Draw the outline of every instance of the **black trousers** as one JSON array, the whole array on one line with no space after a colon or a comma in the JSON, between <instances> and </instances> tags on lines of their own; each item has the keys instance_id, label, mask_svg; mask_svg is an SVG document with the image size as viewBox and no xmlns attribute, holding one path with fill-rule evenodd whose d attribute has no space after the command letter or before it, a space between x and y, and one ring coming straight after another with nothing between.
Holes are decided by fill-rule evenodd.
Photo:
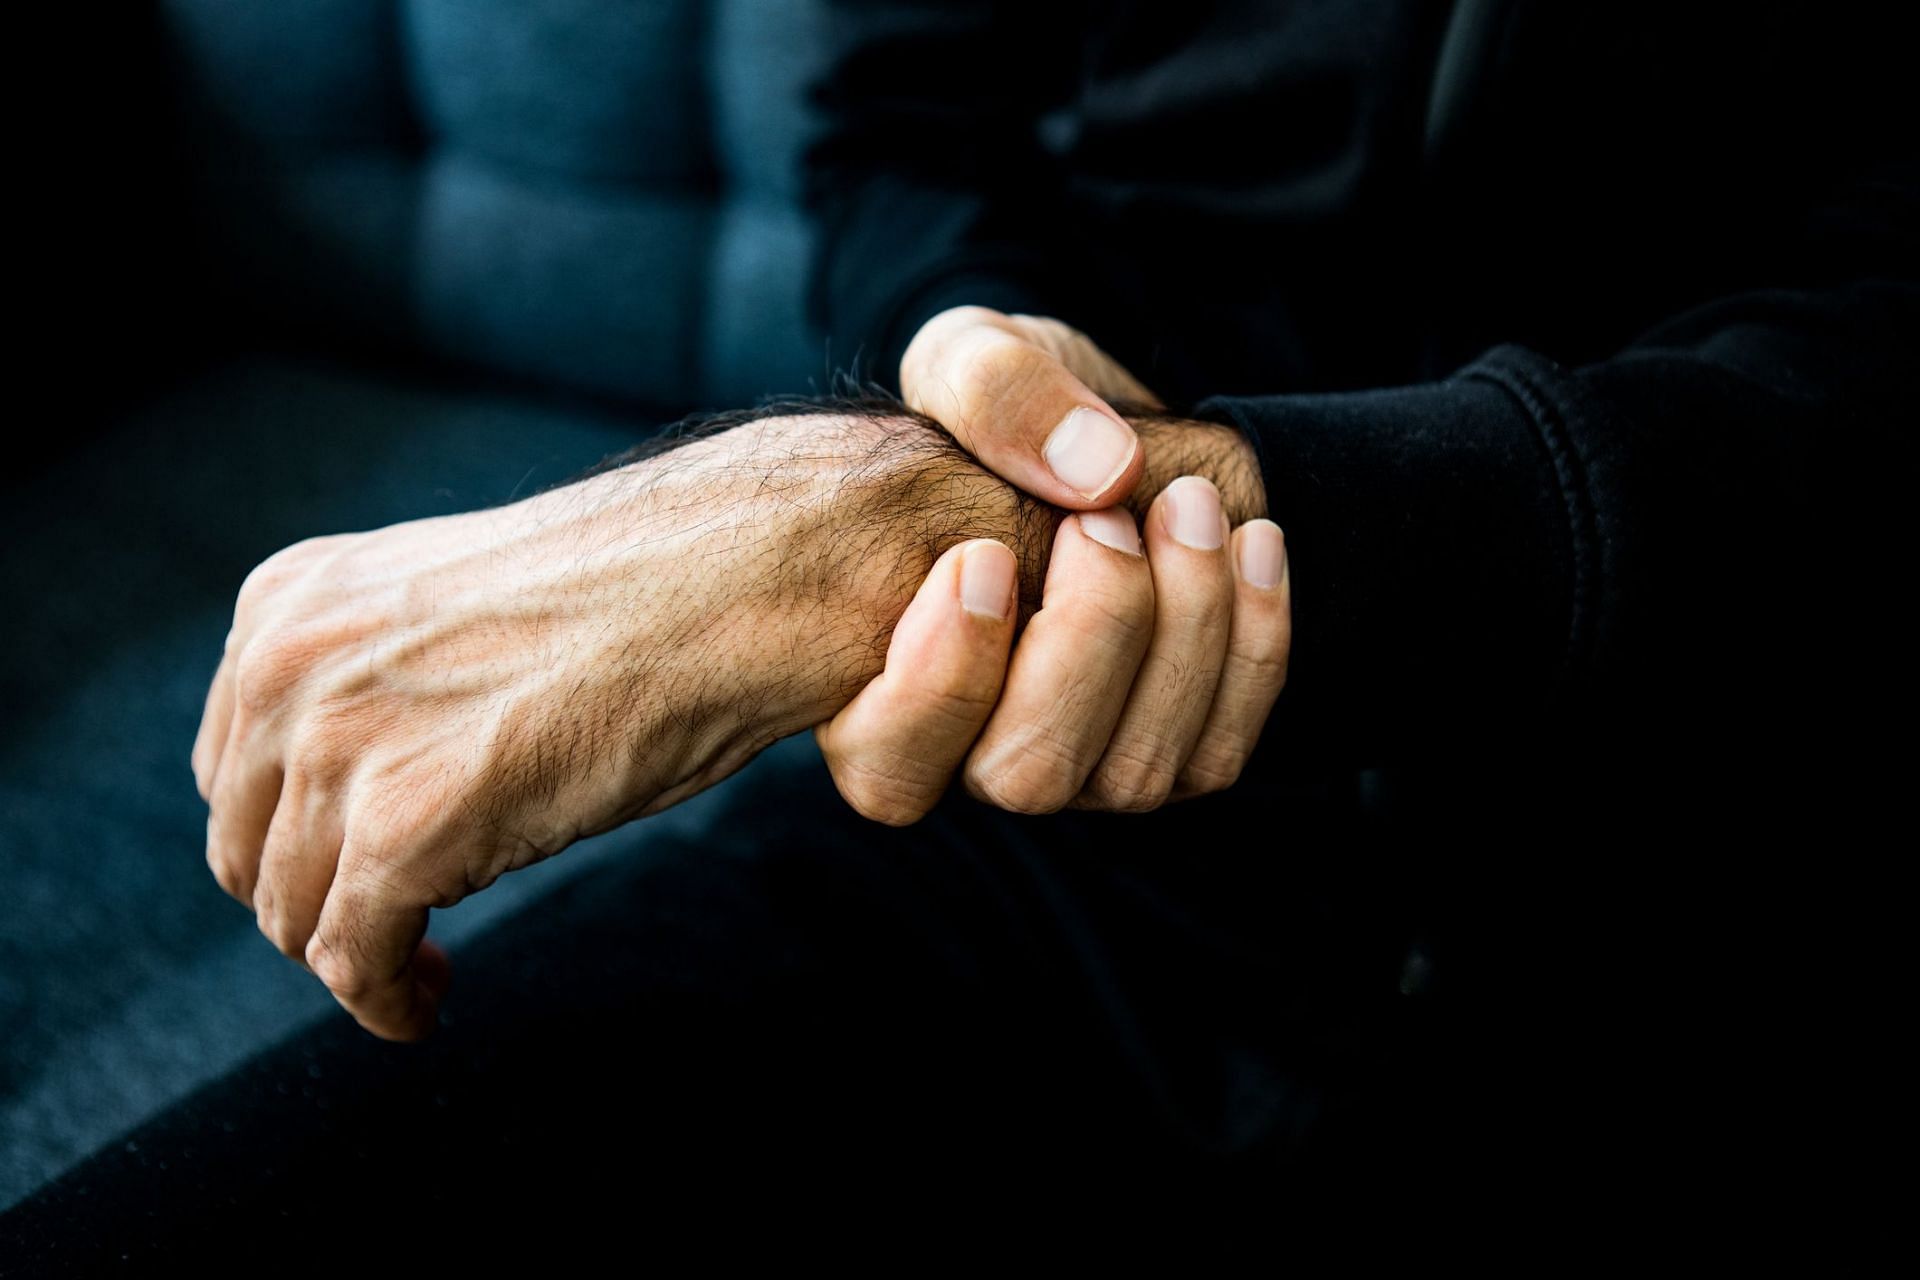
<instances>
[{"instance_id":1,"label":"black trousers","mask_svg":"<svg viewBox=\"0 0 1920 1280\"><path fill-rule=\"evenodd\" d=\"M1394 1091L1414 1012L1400 986L1416 928L1394 870L1389 825L1350 780L1280 790L1258 787L1145 815L1008 816L954 794L929 820L900 831L862 821L841 802L810 743L796 740L757 761L710 830L654 842L623 864L564 886L460 952L438 1032L418 1045L381 1042L339 1012L296 1035L99 1153L17 1209L8 1225L43 1263L118 1256L236 1257L292 1232L312 1244L367 1214L450 1223L483 1206L527 1225L548 1221L626 1229L643 1185L736 1196L755 1184L791 1200L824 1179L878 1193L992 1171L998 1188L1216 1176L1250 1185L1339 1151L1347 1111L1367 1113Z\"/></svg>"},{"instance_id":2,"label":"black trousers","mask_svg":"<svg viewBox=\"0 0 1920 1280\"><path fill-rule=\"evenodd\" d=\"M630 1243L807 1205L870 1222L876 1205L978 1224L981 1204L1029 1208L1097 1188L1145 1201L1205 1188L1270 1218L1305 1188L1398 1223L1419 1207L1470 1205L1469 1223L1512 1221L1517 1203L1620 1223L1615 1194L1630 1185L1643 1216L1663 1186L1680 1201L1786 1131L1779 1120L1741 1141L1746 1102L1774 1085L1750 1035L1700 997L1715 990L1720 931L1661 883L1662 905L1625 917L1571 836L1541 832L1532 819L1559 802L1523 776L1504 794L1454 778L1422 794L1375 775L1281 786L1254 776L1230 793L1144 815L1007 816L954 794L924 823L899 831L861 821L839 801L811 744L796 740L757 761L710 829L658 840L626 862L564 886L458 953L440 1030L419 1045L378 1041L340 1013L312 1025L100 1152L8 1214L0 1238L39 1273L169 1260L330 1270L357 1261L487 1259L506 1247ZM1557 909L1568 884L1593 907L1585 933ZM1596 827L1606 858L1631 866L1635 851ZM1484 945L1449 949L1464 920Z\"/></svg>"}]
</instances>

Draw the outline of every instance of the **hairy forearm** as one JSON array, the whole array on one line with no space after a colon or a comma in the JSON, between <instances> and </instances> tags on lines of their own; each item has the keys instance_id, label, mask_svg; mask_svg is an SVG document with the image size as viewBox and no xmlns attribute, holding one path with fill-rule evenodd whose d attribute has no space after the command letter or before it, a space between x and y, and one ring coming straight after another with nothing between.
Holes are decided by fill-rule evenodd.
<instances>
[{"instance_id":1,"label":"hairy forearm","mask_svg":"<svg viewBox=\"0 0 1920 1280\"><path fill-rule=\"evenodd\" d=\"M243 584L192 757L197 784L210 805L208 863L229 893L252 907L275 946L310 968L367 1027L392 1038L418 1038L435 999L410 968L432 907L444 907L578 840L670 806L730 775L773 741L827 720L884 668L891 633L940 556L963 539L998 538L1018 556L1027 611L1035 608L1060 515L981 470L933 424L886 403L793 402L683 426L664 442L611 458L578 479L499 506L295 542L256 566ZM282 854L266 856L264 827L235 816L272 813Z\"/></svg>"},{"instance_id":2,"label":"hairy forearm","mask_svg":"<svg viewBox=\"0 0 1920 1280\"><path fill-rule=\"evenodd\" d=\"M1053 530L1065 512L1024 496L980 467L933 418L915 412L885 392L870 391L862 396L782 397L753 408L693 416L565 481L562 485L651 459L745 425L774 418L833 419L880 429L860 436L863 458L847 469L881 481L871 518L897 520L903 528L917 523L932 557L967 537L1002 536L979 523L999 521L1024 570L1023 604L1036 607ZM1130 421L1145 445L1146 463L1142 479L1126 505L1140 519L1165 485L1181 475L1204 475L1218 488L1231 523L1267 516L1266 491L1255 454L1239 432L1215 422L1184 419L1145 405L1117 401L1114 408Z\"/></svg>"},{"instance_id":3,"label":"hairy forearm","mask_svg":"<svg viewBox=\"0 0 1920 1280\"><path fill-rule=\"evenodd\" d=\"M577 525L580 538L592 544L624 543L645 554L654 574L659 539L688 537L697 559L681 562L680 573L724 577L730 586L723 609L699 614L700 635L685 637L706 647L716 658L694 712L732 721L724 704L752 709L752 736L770 739L799 731L833 713L881 670L892 629L938 556L960 541L989 536L1011 547L1020 565L1020 622L1038 609L1056 527L1067 513L1023 494L981 467L935 422L884 395L776 400L748 410L689 419L534 499ZM1179 475L1201 474L1213 481L1234 524L1265 513L1264 491L1251 450L1233 429L1140 409L1129 414L1147 447L1147 472L1128 504L1140 518L1161 489ZM654 593L655 608L672 608L672 593Z\"/></svg>"}]
</instances>

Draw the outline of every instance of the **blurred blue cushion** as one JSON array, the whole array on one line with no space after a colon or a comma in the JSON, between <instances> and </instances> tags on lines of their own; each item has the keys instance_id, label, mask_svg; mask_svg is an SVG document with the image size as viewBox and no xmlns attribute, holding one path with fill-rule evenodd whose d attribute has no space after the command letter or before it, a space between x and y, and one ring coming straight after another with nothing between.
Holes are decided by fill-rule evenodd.
<instances>
[{"instance_id":1,"label":"blurred blue cushion","mask_svg":"<svg viewBox=\"0 0 1920 1280\"><path fill-rule=\"evenodd\" d=\"M301 537L482 506L563 478L685 412L830 386L829 371L801 313L810 232L796 205L799 157L813 124L802 90L823 52L821 0L148 0L169 102L128 92L105 108L168 119L185 178L184 219L161 218L162 183L114 187L102 223L116 243L77 227L79 261L154 236L167 288L129 291L119 260L105 273L130 315L154 313L170 330L141 345L156 362L186 350L209 366L124 410L21 489L0 514L0 596L25 616L0 645L0 1207L309 1018L334 1010L331 998L265 940L204 866L205 814L186 760L241 579L262 558ZM644 833L605 835L436 917L435 934L454 942ZM655 833L701 819L700 798L645 825ZM203 351L202 312L231 350Z\"/></svg>"},{"instance_id":2,"label":"blurred blue cushion","mask_svg":"<svg viewBox=\"0 0 1920 1280\"><path fill-rule=\"evenodd\" d=\"M190 136L203 250L232 301L260 317L336 341L369 338L561 386L647 404L725 405L828 385L830 369L806 330L801 300L810 236L796 205L799 160L814 120L802 89L823 55L818 1L527 0L163 0L163 37Z\"/></svg>"}]
</instances>

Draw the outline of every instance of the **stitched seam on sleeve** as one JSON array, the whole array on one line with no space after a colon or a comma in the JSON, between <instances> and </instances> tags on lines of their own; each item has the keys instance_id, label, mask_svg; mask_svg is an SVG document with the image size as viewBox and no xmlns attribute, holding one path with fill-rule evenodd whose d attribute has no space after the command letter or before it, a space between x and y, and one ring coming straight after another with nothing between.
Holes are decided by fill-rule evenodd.
<instances>
[{"instance_id":1,"label":"stitched seam on sleeve","mask_svg":"<svg viewBox=\"0 0 1920 1280\"><path fill-rule=\"evenodd\" d=\"M1573 582L1566 651L1563 659L1562 686L1583 670L1590 657L1593 641L1596 577L1593 559L1597 542L1597 528L1583 463L1567 427L1565 417L1537 380L1516 361L1496 353L1465 374L1495 384L1515 397L1527 414L1550 458L1568 524Z\"/></svg>"}]
</instances>

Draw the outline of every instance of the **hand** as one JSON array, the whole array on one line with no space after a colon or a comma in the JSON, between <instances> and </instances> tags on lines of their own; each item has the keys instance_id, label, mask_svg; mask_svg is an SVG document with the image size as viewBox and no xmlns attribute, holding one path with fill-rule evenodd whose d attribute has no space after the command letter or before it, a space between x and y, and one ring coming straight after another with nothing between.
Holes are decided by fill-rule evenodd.
<instances>
[{"instance_id":1,"label":"hand","mask_svg":"<svg viewBox=\"0 0 1920 1280\"><path fill-rule=\"evenodd\" d=\"M1015 581L1037 584L1053 515L967 461L936 429L911 418L767 417L507 506L306 540L278 552L248 574L191 756L209 810L207 860L225 890L254 910L261 932L320 979L366 1029L389 1040L429 1034L450 975L446 955L424 939L431 907L447 906L580 838L664 808L726 777L771 742L829 717L881 670L887 634L941 553L982 533L1022 555Z\"/></svg>"},{"instance_id":2,"label":"hand","mask_svg":"<svg viewBox=\"0 0 1920 1280\"><path fill-rule=\"evenodd\" d=\"M1232 428L1136 410L1137 431L1101 397L1157 407L1158 399L1086 337L1058 320L958 306L928 320L902 356L901 385L908 405L935 418L992 471L1044 500L1085 511L1061 525L1043 604L1003 674L1006 639L977 619L961 618L949 582L929 580L913 611L941 619L905 631L880 678L816 736L843 796L861 813L896 825L915 821L936 803L957 767L975 798L1018 812L1047 812L1067 807L1136 811L1223 789L1238 780L1285 681L1291 634L1290 578L1282 533L1265 515L1264 485L1249 444ZM1144 551L1129 510L1101 505L1125 499L1146 517Z\"/></svg>"},{"instance_id":3,"label":"hand","mask_svg":"<svg viewBox=\"0 0 1920 1280\"><path fill-rule=\"evenodd\" d=\"M1184 474L1167 484L1149 467L1139 493L1150 493L1143 548L1133 516L1124 506L1080 513L1062 522L1054 542L1042 607L1027 626L1007 666L1014 622L991 608L1013 557L989 543L953 549L928 578L895 631L884 671L816 735L841 794L862 814L897 826L918 820L939 800L957 768L974 797L1015 812L1040 813L1071 807L1135 812L1228 787L1240 776L1285 681L1291 640L1290 577L1282 532L1270 520L1251 519L1231 530L1220 489L1202 474ZM1141 421L1148 456L1220 476L1241 512L1258 492L1238 433L1214 424Z\"/></svg>"},{"instance_id":4,"label":"hand","mask_svg":"<svg viewBox=\"0 0 1920 1280\"><path fill-rule=\"evenodd\" d=\"M940 422L964 448L995 474L1036 497L1069 510L1094 510L1126 500L1141 477L1145 462L1135 430L1108 402L1118 400L1135 409L1163 409L1163 402L1080 331L1050 317L1003 313L986 307L960 306L941 312L925 322L904 351L899 372L902 396L907 406Z\"/></svg>"}]
</instances>

